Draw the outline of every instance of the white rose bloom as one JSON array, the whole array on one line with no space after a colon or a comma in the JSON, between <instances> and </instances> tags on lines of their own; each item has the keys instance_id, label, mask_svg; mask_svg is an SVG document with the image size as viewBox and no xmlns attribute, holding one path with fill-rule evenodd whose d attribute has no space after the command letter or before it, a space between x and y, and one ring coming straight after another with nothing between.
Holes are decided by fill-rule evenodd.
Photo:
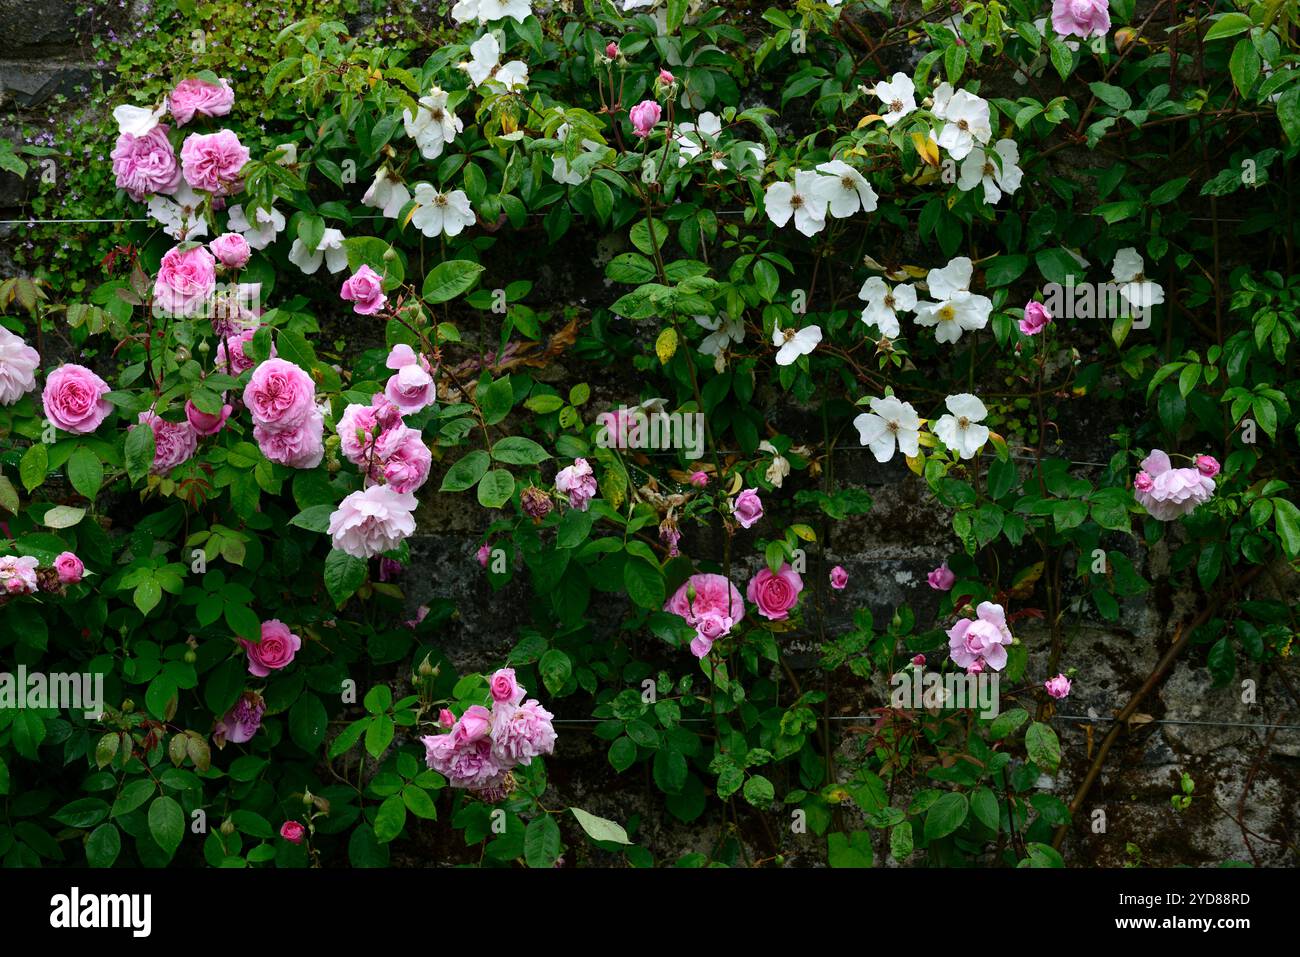
<instances>
[{"instance_id":1,"label":"white rose bloom","mask_svg":"<svg viewBox=\"0 0 1300 957\"><path fill-rule=\"evenodd\" d=\"M503 85L509 91L523 88L527 84L528 76L527 66L523 62L516 60L500 65L501 46L493 33L486 33L470 46L471 61L459 65L466 70L472 82L476 87L491 79Z\"/></svg>"},{"instance_id":2,"label":"white rose bloom","mask_svg":"<svg viewBox=\"0 0 1300 957\"><path fill-rule=\"evenodd\" d=\"M737 318L710 317L698 315L694 317L696 323L710 332L700 344L699 350L702 354L716 357L732 344L738 344L744 340L744 328L743 319Z\"/></svg>"},{"instance_id":3,"label":"white rose bloom","mask_svg":"<svg viewBox=\"0 0 1300 957\"><path fill-rule=\"evenodd\" d=\"M853 420L859 432L861 444L870 448L877 461L883 463L891 460L896 446L905 456L914 457L919 453L920 418L911 404L892 396L883 398L873 398L870 403L871 413L862 413Z\"/></svg>"},{"instance_id":4,"label":"white rose bloom","mask_svg":"<svg viewBox=\"0 0 1300 957\"><path fill-rule=\"evenodd\" d=\"M476 219L466 193L458 189L445 194L436 190L430 184L422 182L416 185L413 198L417 204L410 221L426 236L433 237L440 235L457 236L467 227L475 223Z\"/></svg>"},{"instance_id":5,"label":"white rose bloom","mask_svg":"<svg viewBox=\"0 0 1300 957\"><path fill-rule=\"evenodd\" d=\"M344 236L338 229L326 228L315 252L308 252L301 239L295 238L288 256L289 261L298 266L304 274L311 275L318 271L324 260L330 273L338 273L348 267L347 253L344 245Z\"/></svg>"},{"instance_id":6,"label":"white rose bloom","mask_svg":"<svg viewBox=\"0 0 1300 957\"><path fill-rule=\"evenodd\" d=\"M931 269L926 277L932 301L919 302L915 308L917 324L926 327L935 326L936 341L943 343L957 342L964 331L978 330L986 327L993 305L987 297L970 293L969 288L973 265L968 257L957 257L941 269Z\"/></svg>"},{"instance_id":7,"label":"white rose bloom","mask_svg":"<svg viewBox=\"0 0 1300 957\"><path fill-rule=\"evenodd\" d=\"M1133 247L1127 247L1117 251L1112 267L1113 281L1119 285L1119 293L1130 305L1143 310L1164 301L1163 287L1157 283L1147 280L1144 274L1144 259Z\"/></svg>"},{"instance_id":8,"label":"white rose bloom","mask_svg":"<svg viewBox=\"0 0 1300 957\"><path fill-rule=\"evenodd\" d=\"M987 409L977 397L968 393L947 396L945 404L950 413L943 416L934 424L933 431L949 450L957 452L962 459L972 459L989 439L990 430L980 423L987 415Z\"/></svg>"},{"instance_id":9,"label":"white rose bloom","mask_svg":"<svg viewBox=\"0 0 1300 957\"><path fill-rule=\"evenodd\" d=\"M898 310L911 311L916 307L917 297L914 287L910 284L897 285L892 291L881 277L872 277L865 281L857 296L868 303L861 312L861 319L864 323L875 325L883 335L893 338L900 334L900 326L897 317Z\"/></svg>"},{"instance_id":10,"label":"white rose bloom","mask_svg":"<svg viewBox=\"0 0 1300 957\"><path fill-rule=\"evenodd\" d=\"M289 166L296 165L298 161L298 152L297 143L291 143L278 144L274 152L278 154L275 160L278 165Z\"/></svg>"},{"instance_id":11,"label":"white rose bloom","mask_svg":"<svg viewBox=\"0 0 1300 957\"><path fill-rule=\"evenodd\" d=\"M845 218L853 215L859 211L870 212L877 208L877 196L871 184L856 170L839 159L817 165L816 170L823 175L821 181L823 195L827 197L830 215L836 218Z\"/></svg>"},{"instance_id":12,"label":"white rose bloom","mask_svg":"<svg viewBox=\"0 0 1300 957\"><path fill-rule=\"evenodd\" d=\"M822 340L822 332L819 326L811 325L799 330L776 327L773 332L773 345L779 347L776 359L777 364L783 366L791 365L802 355L810 354Z\"/></svg>"},{"instance_id":13,"label":"white rose bloom","mask_svg":"<svg viewBox=\"0 0 1300 957\"><path fill-rule=\"evenodd\" d=\"M510 17L521 23L531 14L531 0L457 0L451 11L451 15L458 23L477 22L482 24Z\"/></svg>"},{"instance_id":14,"label":"white rose bloom","mask_svg":"<svg viewBox=\"0 0 1300 957\"><path fill-rule=\"evenodd\" d=\"M557 154L552 157L552 166L551 175L557 182L567 185L581 185L588 177L571 169L565 155ZM601 152L608 148L603 144L585 138L582 142L583 149L591 153ZM566 123L560 126L556 132L556 138L562 142L566 142L570 126Z\"/></svg>"},{"instance_id":15,"label":"white rose bloom","mask_svg":"<svg viewBox=\"0 0 1300 957\"><path fill-rule=\"evenodd\" d=\"M765 473L766 480L777 488L781 488L785 477L789 475L791 468L789 461L779 454L776 448L769 441L765 440L760 443L759 451L771 454L773 458Z\"/></svg>"},{"instance_id":16,"label":"white rose bloom","mask_svg":"<svg viewBox=\"0 0 1300 957\"><path fill-rule=\"evenodd\" d=\"M393 175L385 165L377 172L374 180L362 199L363 205L380 210L383 216L396 219L401 210L411 198L410 192L402 182L393 178Z\"/></svg>"},{"instance_id":17,"label":"white rose bloom","mask_svg":"<svg viewBox=\"0 0 1300 957\"><path fill-rule=\"evenodd\" d=\"M254 216L255 222L250 223L242 205L233 205L229 210L228 229L241 234L252 249L263 250L275 240L277 234L285 228L285 217L273 207L269 210L257 209Z\"/></svg>"},{"instance_id":18,"label":"white rose bloom","mask_svg":"<svg viewBox=\"0 0 1300 957\"><path fill-rule=\"evenodd\" d=\"M935 137L937 145L946 150L956 160L964 159L977 143L986 144L992 136L989 104L981 98L964 90L957 90L943 105L944 128Z\"/></svg>"},{"instance_id":19,"label":"white rose bloom","mask_svg":"<svg viewBox=\"0 0 1300 957\"><path fill-rule=\"evenodd\" d=\"M143 137L157 127L161 118L167 109L167 101L165 97L160 105L152 109L124 104L114 108L113 117L118 124L119 134L129 134L135 137Z\"/></svg>"},{"instance_id":20,"label":"white rose bloom","mask_svg":"<svg viewBox=\"0 0 1300 957\"><path fill-rule=\"evenodd\" d=\"M891 127L907 115L916 110L915 87L911 78L898 71L889 82L882 81L875 84L874 93L886 107L882 117L887 126Z\"/></svg>"},{"instance_id":21,"label":"white rose bloom","mask_svg":"<svg viewBox=\"0 0 1300 957\"><path fill-rule=\"evenodd\" d=\"M201 198L182 178L180 185L170 197L154 193L147 202L148 213L162 225L165 234L179 241L191 240L208 235L208 225L205 217L198 212L202 205Z\"/></svg>"},{"instance_id":22,"label":"white rose bloom","mask_svg":"<svg viewBox=\"0 0 1300 957\"><path fill-rule=\"evenodd\" d=\"M414 117L408 109L403 111L404 126L408 136L415 140L423 156L427 159L434 159L441 155L445 145L450 144L463 129L463 123L447 106L449 94L435 86L430 94L420 99L418 109Z\"/></svg>"},{"instance_id":23,"label":"white rose bloom","mask_svg":"<svg viewBox=\"0 0 1300 957\"><path fill-rule=\"evenodd\" d=\"M787 182L772 183L765 192L765 207L768 218L779 227L784 227L793 216L795 228L805 236L815 235L825 227L825 215L828 201L824 193L825 187L819 182L824 178L815 173L804 171L796 171L794 186Z\"/></svg>"},{"instance_id":24,"label":"white rose bloom","mask_svg":"<svg viewBox=\"0 0 1300 957\"><path fill-rule=\"evenodd\" d=\"M1017 144L1012 139L1000 139L992 149L997 155L996 159L979 147L973 148L962 163L957 184L962 191L969 191L982 183L986 202L990 205L996 204L1004 193L1012 194L1020 187L1023 173L1017 164L1019 157Z\"/></svg>"}]
</instances>

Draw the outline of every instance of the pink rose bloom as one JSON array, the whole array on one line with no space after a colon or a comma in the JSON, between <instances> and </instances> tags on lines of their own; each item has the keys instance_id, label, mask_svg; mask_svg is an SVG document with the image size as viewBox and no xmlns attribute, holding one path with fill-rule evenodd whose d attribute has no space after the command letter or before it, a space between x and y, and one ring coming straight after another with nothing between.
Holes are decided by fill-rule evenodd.
<instances>
[{"instance_id":1,"label":"pink rose bloom","mask_svg":"<svg viewBox=\"0 0 1300 957\"><path fill-rule=\"evenodd\" d=\"M740 591L724 575L703 573L690 576L664 605L663 610L677 615L696 628L705 616L712 615L739 623L745 616L744 604Z\"/></svg>"},{"instance_id":2,"label":"pink rose bloom","mask_svg":"<svg viewBox=\"0 0 1300 957\"><path fill-rule=\"evenodd\" d=\"M454 733L458 735L465 741L475 741L490 735L492 723L491 713L486 707L479 705L473 705L467 709L460 719L459 726L453 729Z\"/></svg>"},{"instance_id":3,"label":"pink rose bloom","mask_svg":"<svg viewBox=\"0 0 1300 957\"><path fill-rule=\"evenodd\" d=\"M147 424L153 432L155 441L155 452L151 471L158 475L164 475L190 459L197 449L197 436L188 421L175 423L166 420L149 410L139 413L138 424ZM128 428L129 432L137 426L133 425Z\"/></svg>"},{"instance_id":4,"label":"pink rose bloom","mask_svg":"<svg viewBox=\"0 0 1300 957\"><path fill-rule=\"evenodd\" d=\"M133 200L140 201L155 193L172 194L180 186L181 170L177 162L174 150L167 136L168 126L160 125L140 137L125 132L120 135L111 154L112 169L116 177L116 186L126 191Z\"/></svg>"},{"instance_id":5,"label":"pink rose bloom","mask_svg":"<svg viewBox=\"0 0 1300 957\"><path fill-rule=\"evenodd\" d=\"M79 583L82 579L84 574L84 564L75 554L69 551L64 551L56 557L53 566L57 573L59 581L66 585Z\"/></svg>"},{"instance_id":6,"label":"pink rose bloom","mask_svg":"<svg viewBox=\"0 0 1300 957\"><path fill-rule=\"evenodd\" d=\"M491 736L493 716L486 708L476 705L470 707L448 733L421 737L426 749L426 764L446 777L453 787L479 789L487 788L498 784L508 767L503 767L494 755L493 742Z\"/></svg>"},{"instance_id":7,"label":"pink rose bloom","mask_svg":"<svg viewBox=\"0 0 1300 957\"><path fill-rule=\"evenodd\" d=\"M382 279L369 265L363 265L343 283L340 292L340 299L354 302L354 312L361 315L373 315L381 310L387 301L382 285Z\"/></svg>"},{"instance_id":8,"label":"pink rose bloom","mask_svg":"<svg viewBox=\"0 0 1300 957\"><path fill-rule=\"evenodd\" d=\"M221 79L218 85L195 78L188 78L179 82L168 97L168 107L178 126L183 126L196 116L209 117L223 116L230 113L234 99L234 93L226 79Z\"/></svg>"},{"instance_id":9,"label":"pink rose bloom","mask_svg":"<svg viewBox=\"0 0 1300 957\"><path fill-rule=\"evenodd\" d=\"M981 673L986 665L996 671L1002 671L1008 660L1005 646L1010 645L1013 641L1002 606L986 601L977 606L976 619L961 619L948 631L950 656L957 665L966 669L969 674Z\"/></svg>"},{"instance_id":10,"label":"pink rose bloom","mask_svg":"<svg viewBox=\"0 0 1300 957\"><path fill-rule=\"evenodd\" d=\"M847 586L848 578L847 571L841 566L837 565L830 571L830 583L832 588L838 590L842 590Z\"/></svg>"},{"instance_id":11,"label":"pink rose bloom","mask_svg":"<svg viewBox=\"0 0 1300 957\"><path fill-rule=\"evenodd\" d=\"M927 574L927 582L932 589L942 591L949 591L955 583L956 577L945 562Z\"/></svg>"},{"instance_id":12,"label":"pink rose bloom","mask_svg":"<svg viewBox=\"0 0 1300 957\"><path fill-rule=\"evenodd\" d=\"M455 723L455 717L452 711L447 708L442 708L439 714L439 722L442 727L449 729L453 727Z\"/></svg>"},{"instance_id":13,"label":"pink rose bloom","mask_svg":"<svg viewBox=\"0 0 1300 957\"><path fill-rule=\"evenodd\" d=\"M1030 301L1024 308L1024 316L1019 322L1019 328L1022 333L1031 336L1039 334L1053 321L1053 317L1042 303L1035 301Z\"/></svg>"},{"instance_id":14,"label":"pink rose bloom","mask_svg":"<svg viewBox=\"0 0 1300 957\"><path fill-rule=\"evenodd\" d=\"M259 730L266 706L262 696L256 692L245 691L235 705L215 724L212 736L215 743L221 748L227 743L247 743Z\"/></svg>"},{"instance_id":15,"label":"pink rose bloom","mask_svg":"<svg viewBox=\"0 0 1300 957\"><path fill-rule=\"evenodd\" d=\"M656 101L647 99L632 107L629 113L635 135L642 138L648 137L661 116L661 107Z\"/></svg>"},{"instance_id":16,"label":"pink rose bloom","mask_svg":"<svg viewBox=\"0 0 1300 957\"><path fill-rule=\"evenodd\" d=\"M504 769L517 765L529 766L535 757L553 753L556 737L552 723L553 715L532 698L525 703L518 705L499 701L492 712L491 740L493 753L499 765Z\"/></svg>"},{"instance_id":17,"label":"pink rose bloom","mask_svg":"<svg viewBox=\"0 0 1300 957\"><path fill-rule=\"evenodd\" d=\"M417 413L436 401L436 387L429 363L422 355L417 355L409 345L399 344L393 348L385 364L396 372L386 383L384 394L386 399L405 414Z\"/></svg>"},{"instance_id":18,"label":"pink rose bloom","mask_svg":"<svg viewBox=\"0 0 1300 957\"><path fill-rule=\"evenodd\" d=\"M301 823L294 821L287 821L282 824L279 834L282 838L294 844L301 844L306 832L306 830Z\"/></svg>"},{"instance_id":19,"label":"pink rose bloom","mask_svg":"<svg viewBox=\"0 0 1300 957\"><path fill-rule=\"evenodd\" d=\"M222 265L231 269L239 269L244 267L248 262L251 256L251 249L242 234L234 232L228 232L217 237L209 242L208 246L211 252Z\"/></svg>"},{"instance_id":20,"label":"pink rose bloom","mask_svg":"<svg viewBox=\"0 0 1300 957\"><path fill-rule=\"evenodd\" d=\"M172 316L189 316L199 312L210 299L215 290L215 259L204 246L194 246L187 249L177 246L168 251L162 259L153 290L155 307Z\"/></svg>"},{"instance_id":21,"label":"pink rose bloom","mask_svg":"<svg viewBox=\"0 0 1300 957\"><path fill-rule=\"evenodd\" d=\"M293 430L306 423L315 407L315 385L310 375L295 364L279 358L271 358L262 363L255 369L242 397L255 424L273 430Z\"/></svg>"},{"instance_id":22,"label":"pink rose bloom","mask_svg":"<svg viewBox=\"0 0 1300 957\"><path fill-rule=\"evenodd\" d=\"M490 544L486 543L481 545L476 554L476 557L479 563L483 568L487 568L490 558L492 550Z\"/></svg>"},{"instance_id":23,"label":"pink rose bloom","mask_svg":"<svg viewBox=\"0 0 1300 957\"><path fill-rule=\"evenodd\" d=\"M697 615L698 619L695 624L696 634L690 645L691 650L697 658L703 658L708 655L714 642L729 633L734 623L733 617L710 611Z\"/></svg>"},{"instance_id":24,"label":"pink rose bloom","mask_svg":"<svg viewBox=\"0 0 1300 957\"><path fill-rule=\"evenodd\" d=\"M1110 20L1107 0L1053 0L1052 13L1052 26L1056 33L1062 36L1077 36L1085 39L1106 34L1110 28Z\"/></svg>"},{"instance_id":25,"label":"pink rose bloom","mask_svg":"<svg viewBox=\"0 0 1300 957\"><path fill-rule=\"evenodd\" d=\"M237 377L254 366L254 361L244 354L244 347L254 336L256 329L248 329L227 337L218 345L215 358L215 366L218 371ZM271 357L275 356L274 346L272 346Z\"/></svg>"},{"instance_id":26,"label":"pink rose bloom","mask_svg":"<svg viewBox=\"0 0 1300 957\"><path fill-rule=\"evenodd\" d=\"M1047 680L1044 684L1045 689L1050 696L1055 699L1063 699L1069 695L1072 683L1066 675L1059 674L1055 677Z\"/></svg>"},{"instance_id":27,"label":"pink rose bloom","mask_svg":"<svg viewBox=\"0 0 1300 957\"><path fill-rule=\"evenodd\" d=\"M19 336L0 326L0 406L11 405L36 387L35 372L41 360L37 350L31 347Z\"/></svg>"},{"instance_id":28,"label":"pink rose bloom","mask_svg":"<svg viewBox=\"0 0 1300 957\"><path fill-rule=\"evenodd\" d=\"M580 511L587 511L591 500L599 489L591 467L585 458L576 458L573 465L561 470L556 477L556 490L568 496L570 506Z\"/></svg>"},{"instance_id":29,"label":"pink rose bloom","mask_svg":"<svg viewBox=\"0 0 1300 957\"><path fill-rule=\"evenodd\" d=\"M787 564L783 564L779 572L773 574L769 568L765 566L749 580L746 593L747 598L758 606L759 613L770 620L786 620L789 612L796 605L803 586L801 577Z\"/></svg>"},{"instance_id":30,"label":"pink rose bloom","mask_svg":"<svg viewBox=\"0 0 1300 957\"><path fill-rule=\"evenodd\" d=\"M523 701L526 695L525 689L518 683L514 669L508 668L502 668L495 672L488 681L493 701L506 703L517 706Z\"/></svg>"},{"instance_id":31,"label":"pink rose bloom","mask_svg":"<svg viewBox=\"0 0 1300 957\"><path fill-rule=\"evenodd\" d=\"M35 557L0 556L0 592L11 595L35 593L38 589L37 571L39 563Z\"/></svg>"},{"instance_id":32,"label":"pink rose bloom","mask_svg":"<svg viewBox=\"0 0 1300 957\"><path fill-rule=\"evenodd\" d=\"M1220 463L1212 456L1202 454L1195 457L1194 463L1198 472L1205 477L1212 478L1220 472L1221 468Z\"/></svg>"},{"instance_id":33,"label":"pink rose bloom","mask_svg":"<svg viewBox=\"0 0 1300 957\"><path fill-rule=\"evenodd\" d=\"M219 414L211 414L203 412L194 405L192 401L187 400L185 406L186 419L197 436L211 436L221 432L233 409L230 404L224 404Z\"/></svg>"},{"instance_id":34,"label":"pink rose bloom","mask_svg":"<svg viewBox=\"0 0 1300 957\"><path fill-rule=\"evenodd\" d=\"M354 403L348 405L339 419L336 427L340 440L340 450L347 460L360 467L364 467L374 454L376 436L381 433L382 427L379 422L379 411L376 407Z\"/></svg>"},{"instance_id":35,"label":"pink rose bloom","mask_svg":"<svg viewBox=\"0 0 1300 957\"><path fill-rule=\"evenodd\" d=\"M709 484L709 477L707 473L702 470L697 470L690 475L690 483L695 487L703 489Z\"/></svg>"},{"instance_id":36,"label":"pink rose bloom","mask_svg":"<svg viewBox=\"0 0 1300 957\"><path fill-rule=\"evenodd\" d=\"M1160 450L1154 450L1141 464L1142 470L1150 479L1152 486L1148 489L1139 488L1135 479L1135 500L1154 518L1160 521L1171 521L1190 513L1198 506L1212 497L1215 489L1214 480L1195 468L1172 468L1168 455Z\"/></svg>"},{"instance_id":37,"label":"pink rose bloom","mask_svg":"<svg viewBox=\"0 0 1300 957\"><path fill-rule=\"evenodd\" d=\"M331 516L328 529L335 547L356 558L368 558L393 549L415 531L415 522L412 514L417 504L415 497L408 493L399 493L386 485L376 485L348 495Z\"/></svg>"},{"instance_id":38,"label":"pink rose bloom","mask_svg":"<svg viewBox=\"0 0 1300 957\"><path fill-rule=\"evenodd\" d=\"M733 503L733 515L742 528L748 529L759 521L763 516L763 505L755 487L742 490Z\"/></svg>"},{"instance_id":39,"label":"pink rose bloom","mask_svg":"<svg viewBox=\"0 0 1300 957\"><path fill-rule=\"evenodd\" d=\"M249 673L257 677L268 677L270 673L284 668L293 661L297 652L301 647L301 639L290 632L289 628L276 618L261 622L261 640L256 643L241 638L239 642L247 654Z\"/></svg>"},{"instance_id":40,"label":"pink rose bloom","mask_svg":"<svg viewBox=\"0 0 1300 957\"><path fill-rule=\"evenodd\" d=\"M412 493L419 489L427 480L432 464L431 453L418 431L402 426L383 433L375 446L385 482L398 493Z\"/></svg>"},{"instance_id":41,"label":"pink rose bloom","mask_svg":"<svg viewBox=\"0 0 1300 957\"><path fill-rule=\"evenodd\" d=\"M236 134L229 130L222 130L211 134L192 134L185 139L181 152L183 175L192 188L206 191L217 197L227 196L238 192L243 188L239 173L250 158L249 150L241 144Z\"/></svg>"},{"instance_id":42,"label":"pink rose bloom","mask_svg":"<svg viewBox=\"0 0 1300 957\"><path fill-rule=\"evenodd\" d=\"M1144 492L1149 492L1154 486L1154 481L1151 476L1144 471L1140 471L1135 477L1134 482L1134 486L1137 491Z\"/></svg>"},{"instance_id":43,"label":"pink rose bloom","mask_svg":"<svg viewBox=\"0 0 1300 957\"><path fill-rule=\"evenodd\" d=\"M89 434L96 430L112 410L112 404L102 397L111 390L102 379L88 368L75 364L64 364L48 376L42 395L44 414L56 427L73 434Z\"/></svg>"},{"instance_id":44,"label":"pink rose bloom","mask_svg":"<svg viewBox=\"0 0 1300 957\"><path fill-rule=\"evenodd\" d=\"M324 453L323 440L324 420L320 410L313 406L304 422L290 429L280 429L258 424L253 429L254 438L263 454L271 461L293 468L302 469L316 468L322 462Z\"/></svg>"}]
</instances>

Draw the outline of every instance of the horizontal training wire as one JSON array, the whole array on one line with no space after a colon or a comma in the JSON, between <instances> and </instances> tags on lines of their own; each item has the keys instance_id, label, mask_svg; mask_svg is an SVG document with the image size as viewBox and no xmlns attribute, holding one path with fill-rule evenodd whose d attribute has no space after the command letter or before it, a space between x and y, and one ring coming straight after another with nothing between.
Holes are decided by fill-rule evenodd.
<instances>
[{"instance_id":1,"label":"horizontal training wire","mask_svg":"<svg viewBox=\"0 0 1300 957\"><path fill-rule=\"evenodd\" d=\"M1300 730L1300 725L1284 724L1263 724L1236 722L1215 722L1178 719L1154 719L1141 725L1154 724L1241 728L1271 730ZM600 724L612 719L598 719L594 718L582 719L555 718L552 723L574 725ZM831 716L826 720L839 722L854 721L873 721L878 719L880 715L855 715L851 716ZM1101 717L1093 718L1086 716L1056 714L1055 719L1095 722L1118 720L1113 717ZM677 723L703 723L712 722L712 718L681 718Z\"/></svg>"}]
</instances>

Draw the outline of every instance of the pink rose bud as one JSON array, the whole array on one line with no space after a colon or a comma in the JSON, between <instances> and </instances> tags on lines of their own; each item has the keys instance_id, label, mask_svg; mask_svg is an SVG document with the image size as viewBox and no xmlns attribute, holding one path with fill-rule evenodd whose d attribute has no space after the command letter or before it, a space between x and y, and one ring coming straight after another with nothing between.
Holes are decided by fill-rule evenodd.
<instances>
[{"instance_id":1,"label":"pink rose bud","mask_svg":"<svg viewBox=\"0 0 1300 957\"><path fill-rule=\"evenodd\" d=\"M642 138L648 137L660 118L662 111L660 105L653 100L645 100L632 107L628 115L633 126L633 131L636 136Z\"/></svg>"},{"instance_id":2,"label":"pink rose bud","mask_svg":"<svg viewBox=\"0 0 1300 957\"><path fill-rule=\"evenodd\" d=\"M967 675L977 675L983 672L984 668L984 663L982 659L975 661L967 667Z\"/></svg>"},{"instance_id":3,"label":"pink rose bud","mask_svg":"<svg viewBox=\"0 0 1300 957\"><path fill-rule=\"evenodd\" d=\"M484 543L479 549L477 553L477 559L479 563L483 568L487 568L491 553L491 547L488 543Z\"/></svg>"},{"instance_id":4,"label":"pink rose bud","mask_svg":"<svg viewBox=\"0 0 1300 957\"><path fill-rule=\"evenodd\" d=\"M709 477L707 473L701 470L696 470L690 477L690 483L697 488L705 488L709 483Z\"/></svg>"},{"instance_id":5,"label":"pink rose bud","mask_svg":"<svg viewBox=\"0 0 1300 957\"><path fill-rule=\"evenodd\" d=\"M59 581L63 584L75 584L81 582L84 572L84 564L73 552L65 551L57 556L53 565L58 575Z\"/></svg>"},{"instance_id":6,"label":"pink rose bud","mask_svg":"<svg viewBox=\"0 0 1300 957\"><path fill-rule=\"evenodd\" d=\"M1030 301L1024 308L1024 316L1019 323L1020 332L1032 336L1040 333L1053 321L1053 317L1043 304L1036 301Z\"/></svg>"},{"instance_id":7,"label":"pink rose bud","mask_svg":"<svg viewBox=\"0 0 1300 957\"><path fill-rule=\"evenodd\" d=\"M842 566L836 565L830 572L830 581L831 587L837 590L842 590L846 587L848 580L848 573Z\"/></svg>"},{"instance_id":8,"label":"pink rose bud","mask_svg":"<svg viewBox=\"0 0 1300 957\"><path fill-rule=\"evenodd\" d=\"M952 588L956 580L956 576L949 568L946 561L940 566L927 574L928 585L934 590L947 591Z\"/></svg>"},{"instance_id":9,"label":"pink rose bud","mask_svg":"<svg viewBox=\"0 0 1300 957\"><path fill-rule=\"evenodd\" d=\"M1071 690L1071 681L1065 674L1059 674L1055 677L1047 680L1044 684L1045 689L1050 696L1055 699L1063 699L1068 696Z\"/></svg>"},{"instance_id":10,"label":"pink rose bud","mask_svg":"<svg viewBox=\"0 0 1300 957\"><path fill-rule=\"evenodd\" d=\"M669 71L667 69L661 68L658 77L660 82L666 85L674 83L675 79L674 75Z\"/></svg>"},{"instance_id":11,"label":"pink rose bud","mask_svg":"<svg viewBox=\"0 0 1300 957\"><path fill-rule=\"evenodd\" d=\"M450 709L442 708L439 714L439 722L442 727L449 729L453 727L455 723L455 717L453 713Z\"/></svg>"},{"instance_id":12,"label":"pink rose bud","mask_svg":"<svg viewBox=\"0 0 1300 957\"><path fill-rule=\"evenodd\" d=\"M186 418L190 426L198 435L209 436L217 434L224 426L232 411L232 405L224 404L220 414L211 414L200 411L191 401L187 399L185 407Z\"/></svg>"},{"instance_id":13,"label":"pink rose bud","mask_svg":"<svg viewBox=\"0 0 1300 957\"><path fill-rule=\"evenodd\" d=\"M1221 467L1218 461L1214 457L1207 455L1198 455L1195 459L1195 466L1201 475L1212 478L1220 472Z\"/></svg>"},{"instance_id":14,"label":"pink rose bud","mask_svg":"<svg viewBox=\"0 0 1300 957\"><path fill-rule=\"evenodd\" d=\"M611 59L616 58L619 54L619 48L617 42L610 42L605 49L605 55Z\"/></svg>"},{"instance_id":15,"label":"pink rose bud","mask_svg":"<svg viewBox=\"0 0 1300 957\"><path fill-rule=\"evenodd\" d=\"M1154 482L1151 476L1143 470L1137 474L1134 480L1134 486L1138 491L1147 492L1151 490L1154 486Z\"/></svg>"},{"instance_id":16,"label":"pink rose bud","mask_svg":"<svg viewBox=\"0 0 1300 957\"><path fill-rule=\"evenodd\" d=\"M926 663L926 657L922 654L916 654L911 660L911 664L918 668L923 667Z\"/></svg>"},{"instance_id":17,"label":"pink rose bud","mask_svg":"<svg viewBox=\"0 0 1300 957\"><path fill-rule=\"evenodd\" d=\"M212 240L208 245L210 251L223 266L232 269L241 269L247 264L251 256L251 248L241 233L230 232L221 235Z\"/></svg>"},{"instance_id":18,"label":"pink rose bud","mask_svg":"<svg viewBox=\"0 0 1300 957\"><path fill-rule=\"evenodd\" d=\"M303 825L296 821L287 821L282 824L280 831L280 836L286 840L294 844L301 844L305 834L305 829Z\"/></svg>"}]
</instances>

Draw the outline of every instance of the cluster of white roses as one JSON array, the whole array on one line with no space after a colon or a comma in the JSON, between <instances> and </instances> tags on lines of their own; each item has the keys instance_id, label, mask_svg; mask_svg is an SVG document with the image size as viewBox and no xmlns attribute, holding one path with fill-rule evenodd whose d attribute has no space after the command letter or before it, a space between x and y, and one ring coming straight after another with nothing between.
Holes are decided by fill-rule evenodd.
<instances>
[{"instance_id":1,"label":"cluster of white roses","mask_svg":"<svg viewBox=\"0 0 1300 957\"><path fill-rule=\"evenodd\" d=\"M969 291L974 263L967 257L955 257L943 268L929 270L925 281L931 300L919 301L915 288L911 284L903 283L890 288L881 277L873 277L864 282L858 296L867 303L861 314L862 321L879 329L882 335L892 338L901 333L897 312L914 312L916 325L935 328L936 342L947 343L957 342L964 332L984 329L992 313L992 301L986 297Z\"/></svg>"},{"instance_id":2,"label":"cluster of white roses","mask_svg":"<svg viewBox=\"0 0 1300 957\"><path fill-rule=\"evenodd\" d=\"M882 463L890 461L896 449L909 457L918 456L923 421L911 404L891 395L869 399L870 412L861 414L854 419L862 445L869 447L877 460ZM989 439L990 431L982 422L987 415L987 409L979 398L969 392L948 396L945 401L948 412L934 423L932 433L950 450L955 452L963 459L973 458Z\"/></svg>"}]
</instances>

